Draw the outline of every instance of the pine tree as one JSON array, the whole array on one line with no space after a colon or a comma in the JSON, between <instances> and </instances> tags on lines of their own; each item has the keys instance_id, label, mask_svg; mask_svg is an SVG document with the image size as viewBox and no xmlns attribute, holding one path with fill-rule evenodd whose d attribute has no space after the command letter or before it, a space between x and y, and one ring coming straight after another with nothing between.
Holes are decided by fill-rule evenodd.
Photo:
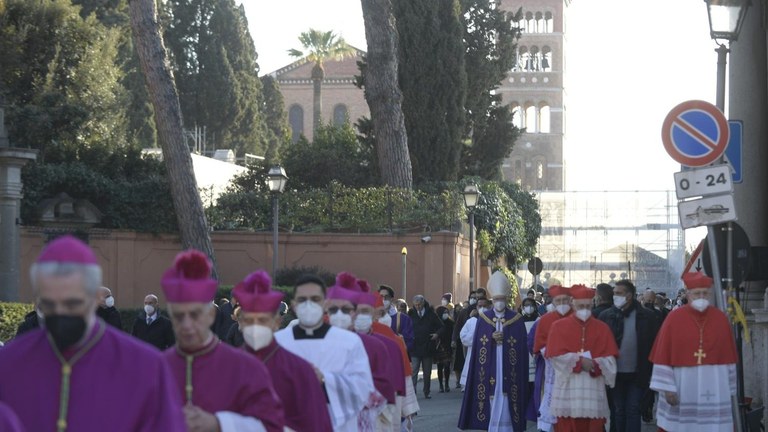
<instances>
[{"instance_id":1,"label":"pine tree","mask_svg":"<svg viewBox=\"0 0 768 432\"><path fill-rule=\"evenodd\" d=\"M463 29L459 17L460 9L458 0L395 0L393 4L399 37L399 81L403 96L402 104L413 171L414 182L456 180L459 175L459 166L465 120L464 106L467 80L464 63Z\"/></svg>"},{"instance_id":2,"label":"pine tree","mask_svg":"<svg viewBox=\"0 0 768 432\"><path fill-rule=\"evenodd\" d=\"M269 75L265 75L260 78L262 85L262 110L268 133L268 146L264 156L269 165L280 159L281 151L284 147L290 144L291 134L286 112L284 106L284 100L279 88L277 81Z\"/></svg>"}]
</instances>

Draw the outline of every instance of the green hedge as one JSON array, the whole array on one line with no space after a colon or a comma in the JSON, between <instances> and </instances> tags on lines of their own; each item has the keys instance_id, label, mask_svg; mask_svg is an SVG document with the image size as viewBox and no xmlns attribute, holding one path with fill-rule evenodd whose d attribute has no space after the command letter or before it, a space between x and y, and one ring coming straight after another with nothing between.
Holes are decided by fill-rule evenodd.
<instances>
[{"instance_id":1,"label":"green hedge","mask_svg":"<svg viewBox=\"0 0 768 432\"><path fill-rule=\"evenodd\" d=\"M0 341L5 342L15 336L17 328L23 321L26 314L33 310L33 304L29 303L18 303L0 302Z\"/></svg>"}]
</instances>

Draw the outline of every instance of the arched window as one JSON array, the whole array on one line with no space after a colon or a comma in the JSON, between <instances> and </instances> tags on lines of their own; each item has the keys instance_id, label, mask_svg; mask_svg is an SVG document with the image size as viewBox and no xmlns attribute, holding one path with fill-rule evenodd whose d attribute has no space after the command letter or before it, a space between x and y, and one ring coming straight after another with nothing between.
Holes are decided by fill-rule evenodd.
<instances>
[{"instance_id":1,"label":"arched window","mask_svg":"<svg viewBox=\"0 0 768 432\"><path fill-rule=\"evenodd\" d=\"M535 26L535 22L533 13L529 12L528 11L525 15L526 27L526 31L529 33L536 33L537 31Z\"/></svg>"},{"instance_id":2,"label":"arched window","mask_svg":"<svg viewBox=\"0 0 768 432\"><path fill-rule=\"evenodd\" d=\"M550 108L546 102L542 102L539 106L539 129L538 129L540 133L550 133L551 129Z\"/></svg>"},{"instance_id":3,"label":"arched window","mask_svg":"<svg viewBox=\"0 0 768 432\"><path fill-rule=\"evenodd\" d=\"M516 71L527 71L526 67L531 65L530 56L527 46L519 46L517 49L517 61L515 66L513 70Z\"/></svg>"},{"instance_id":4,"label":"arched window","mask_svg":"<svg viewBox=\"0 0 768 432\"><path fill-rule=\"evenodd\" d=\"M292 134L291 137L293 143L297 142L300 137L304 132L304 111L302 107L297 104L293 104L289 109L289 122L291 129Z\"/></svg>"},{"instance_id":5,"label":"arched window","mask_svg":"<svg viewBox=\"0 0 768 432\"><path fill-rule=\"evenodd\" d=\"M541 57L540 64L541 68L539 69L542 71L548 72L552 71L552 49L548 46L544 46L541 51L540 56Z\"/></svg>"},{"instance_id":6,"label":"arched window","mask_svg":"<svg viewBox=\"0 0 768 432\"><path fill-rule=\"evenodd\" d=\"M541 65L540 52L538 46L531 46L530 49L530 67L526 70L531 71L539 71Z\"/></svg>"},{"instance_id":7,"label":"arched window","mask_svg":"<svg viewBox=\"0 0 768 432\"><path fill-rule=\"evenodd\" d=\"M526 133L534 133L538 132L537 129L537 107L533 104L527 104L525 110L525 121Z\"/></svg>"},{"instance_id":8,"label":"arched window","mask_svg":"<svg viewBox=\"0 0 768 432\"><path fill-rule=\"evenodd\" d=\"M340 126L346 124L349 120L349 116L347 106L343 104L338 104L334 107L333 116L334 126Z\"/></svg>"},{"instance_id":9,"label":"arched window","mask_svg":"<svg viewBox=\"0 0 768 432\"><path fill-rule=\"evenodd\" d=\"M513 125L520 129L524 128L523 127L523 113L519 104L515 103L512 103L510 109L512 116L512 121Z\"/></svg>"},{"instance_id":10,"label":"arched window","mask_svg":"<svg viewBox=\"0 0 768 432\"><path fill-rule=\"evenodd\" d=\"M512 25L513 29L517 28L523 33L527 33L527 23L525 19L521 18L520 20L514 21L513 20Z\"/></svg>"},{"instance_id":11,"label":"arched window","mask_svg":"<svg viewBox=\"0 0 768 432\"><path fill-rule=\"evenodd\" d=\"M544 14L545 30L543 30L547 33L551 33L554 32L553 19L553 15L551 12L547 12Z\"/></svg>"},{"instance_id":12,"label":"arched window","mask_svg":"<svg viewBox=\"0 0 768 432\"><path fill-rule=\"evenodd\" d=\"M539 33L544 33L546 30L544 18L544 16L541 12L537 12L535 15L536 25L538 34Z\"/></svg>"}]
</instances>

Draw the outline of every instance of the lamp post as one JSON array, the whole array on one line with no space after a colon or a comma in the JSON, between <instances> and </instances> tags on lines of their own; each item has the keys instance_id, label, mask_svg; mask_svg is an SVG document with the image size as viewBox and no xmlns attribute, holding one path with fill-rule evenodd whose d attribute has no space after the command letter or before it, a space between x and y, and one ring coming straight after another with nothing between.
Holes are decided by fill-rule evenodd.
<instances>
[{"instance_id":1,"label":"lamp post","mask_svg":"<svg viewBox=\"0 0 768 432\"><path fill-rule=\"evenodd\" d=\"M407 293L406 283L407 279L406 277L407 265L407 248L403 247L401 251L402 259L402 288L403 298L408 302Z\"/></svg>"},{"instance_id":2,"label":"lamp post","mask_svg":"<svg viewBox=\"0 0 768 432\"><path fill-rule=\"evenodd\" d=\"M475 266L474 259L474 209L477 204L480 194L478 187L474 184L470 184L465 187L463 194L465 205L468 209L469 217L469 228L470 244L469 263L470 267L469 276L469 286L470 294L474 289Z\"/></svg>"},{"instance_id":3,"label":"lamp post","mask_svg":"<svg viewBox=\"0 0 768 432\"><path fill-rule=\"evenodd\" d=\"M727 56L730 51L721 41L733 42L737 40L742 27L747 10L751 0L704 0L707 8L711 38L719 45L715 50L717 54L717 72L716 105L725 115L725 87ZM727 283L727 295L733 294L734 289L732 285L733 265L733 228L732 223L728 221L726 237L727 248L726 265L726 279L721 278L716 250L714 226L709 226L707 236L713 272L712 276L715 282L714 289L716 290L715 301L716 306L722 310L726 309L725 300L720 289L722 280ZM739 431L743 430L743 422L746 417L746 407L744 403L744 397L741 328L738 324L734 324L735 341L738 353L737 370L737 394L732 404L734 412L734 422L735 430ZM739 301L738 289L735 289L735 301ZM720 157L720 163L724 163L724 158Z\"/></svg>"},{"instance_id":4,"label":"lamp post","mask_svg":"<svg viewBox=\"0 0 768 432\"><path fill-rule=\"evenodd\" d=\"M278 264L278 222L279 218L278 211L278 196L283 192L288 179L284 169L279 166L275 166L269 169L267 176L267 184L272 194L273 208L273 236L272 277L275 278Z\"/></svg>"}]
</instances>

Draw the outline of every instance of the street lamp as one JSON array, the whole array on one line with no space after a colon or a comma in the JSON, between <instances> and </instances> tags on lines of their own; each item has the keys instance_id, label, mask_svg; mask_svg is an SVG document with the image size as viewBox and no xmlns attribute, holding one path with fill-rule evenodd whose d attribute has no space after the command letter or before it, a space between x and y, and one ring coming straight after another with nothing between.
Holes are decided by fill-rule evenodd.
<instances>
[{"instance_id":1,"label":"street lamp","mask_svg":"<svg viewBox=\"0 0 768 432\"><path fill-rule=\"evenodd\" d=\"M711 38L717 42L719 46L716 50L718 57L716 106L725 113L725 78L728 49L725 45L719 42L721 40L732 42L737 41L740 32L742 27L747 10L751 0L704 0L707 6L710 31Z\"/></svg>"},{"instance_id":2,"label":"street lamp","mask_svg":"<svg viewBox=\"0 0 768 432\"><path fill-rule=\"evenodd\" d=\"M407 300L407 290L406 286L407 280L406 274L407 268L407 248L403 247L401 251L402 259L402 288L403 298Z\"/></svg>"},{"instance_id":3,"label":"street lamp","mask_svg":"<svg viewBox=\"0 0 768 432\"><path fill-rule=\"evenodd\" d=\"M288 178L283 168L279 166L275 166L269 169L267 176L267 185L272 193L273 209L273 250L272 277L275 278L278 264L278 207L278 197L284 190Z\"/></svg>"},{"instance_id":4,"label":"street lamp","mask_svg":"<svg viewBox=\"0 0 768 432\"><path fill-rule=\"evenodd\" d=\"M474 231L474 208L476 207L480 194L478 187L474 184L469 184L464 189L463 194L465 205L469 211L469 224L470 246L470 252L469 257L470 261L469 286L470 294L474 289Z\"/></svg>"},{"instance_id":5,"label":"street lamp","mask_svg":"<svg viewBox=\"0 0 768 432\"><path fill-rule=\"evenodd\" d=\"M720 40L730 43L738 40L747 10L751 0L704 0L707 7L711 38L718 44L717 52L717 74L716 105L725 115L725 85L727 57L729 50ZM734 330L739 360L736 367L737 381L737 394L732 399L732 405L734 412L734 422L735 430L741 431L743 422L746 417L747 406L744 402L744 380L741 329L739 325L735 323ZM709 246L712 271L716 289L715 304L720 310L725 310L725 301L720 290L722 280L718 263L715 235L715 229L711 224L708 228L707 242ZM733 231L732 222L727 222L727 263L726 267L727 295L731 295L732 285L733 266L732 239ZM738 289L735 289L735 301L739 301ZM724 163L724 158L720 157L720 163Z\"/></svg>"}]
</instances>

